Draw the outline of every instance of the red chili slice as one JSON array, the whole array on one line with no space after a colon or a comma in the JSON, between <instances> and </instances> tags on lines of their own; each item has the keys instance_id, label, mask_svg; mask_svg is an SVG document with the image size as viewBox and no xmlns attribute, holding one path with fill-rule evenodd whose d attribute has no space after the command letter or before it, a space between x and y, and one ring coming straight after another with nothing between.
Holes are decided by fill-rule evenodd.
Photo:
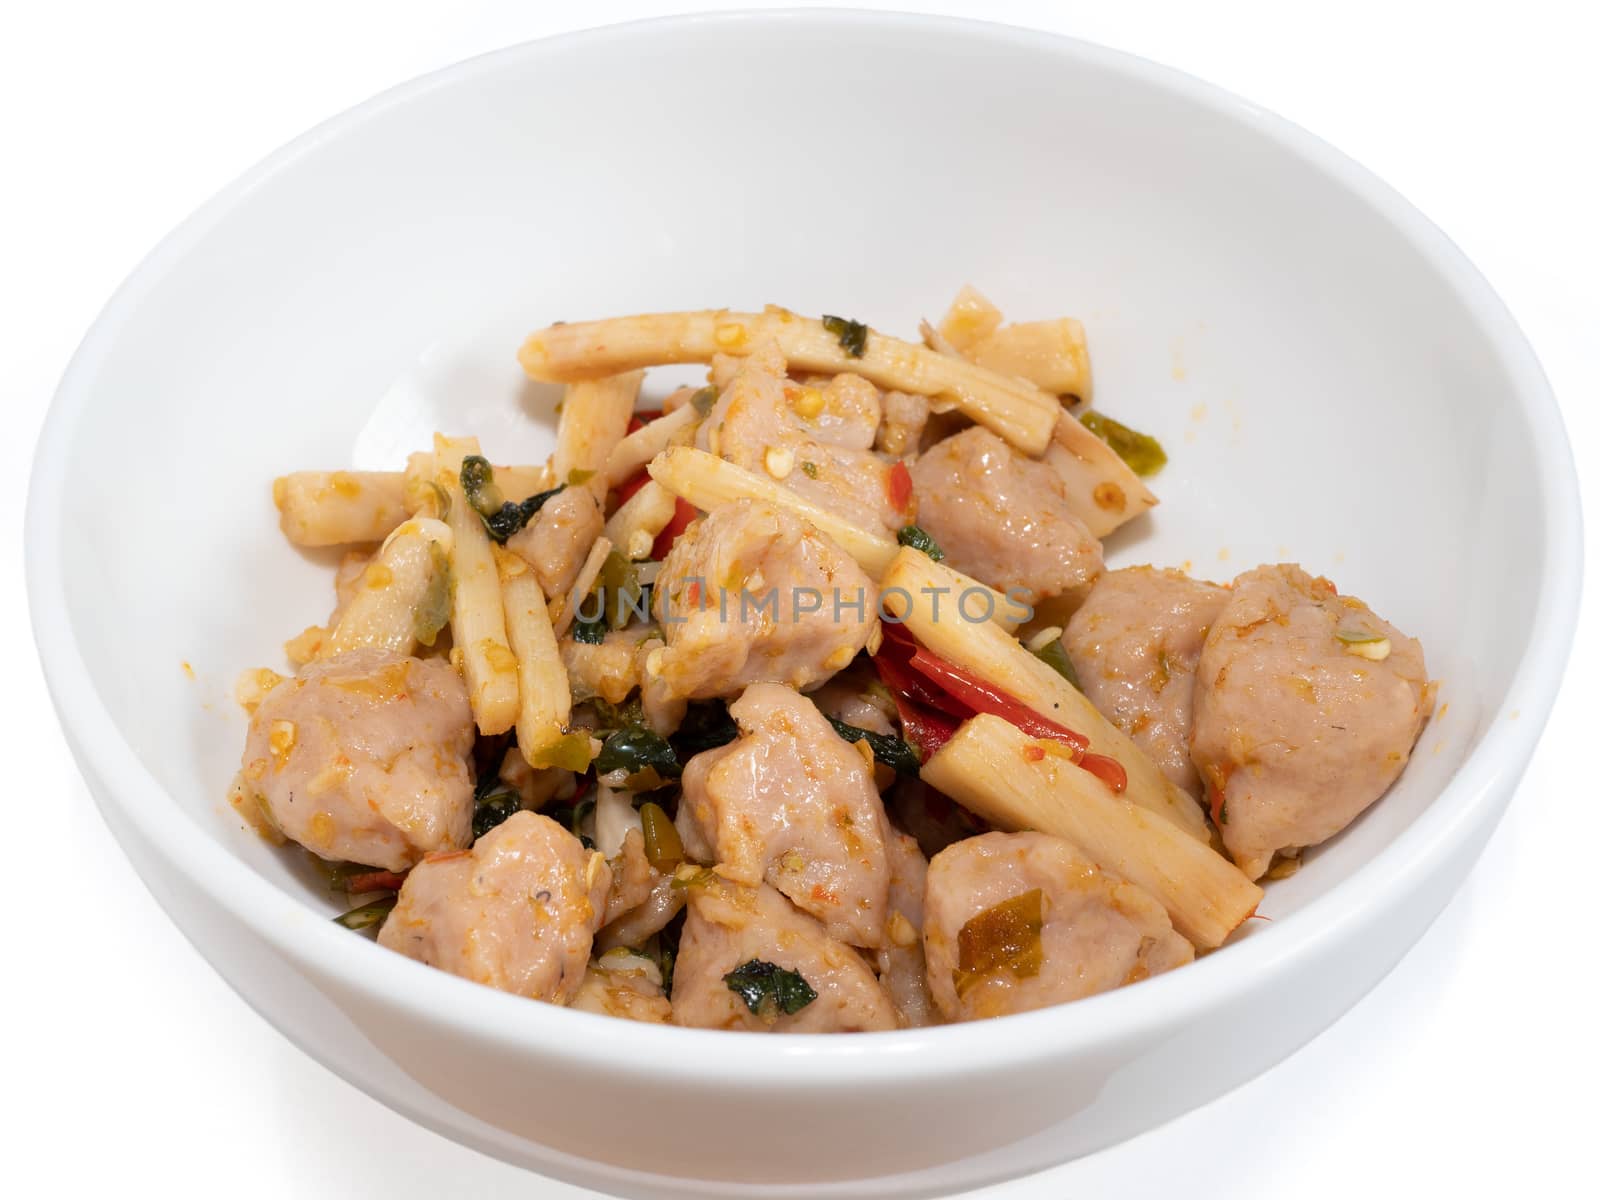
<instances>
[{"instance_id":1,"label":"red chili slice","mask_svg":"<svg viewBox=\"0 0 1600 1200\"><path fill-rule=\"evenodd\" d=\"M1052 738L1084 753L1090 744L1086 737L1039 714L1013 697L976 676L920 646L910 659L910 666L974 711L999 716L1030 736Z\"/></svg>"},{"instance_id":2,"label":"red chili slice","mask_svg":"<svg viewBox=\"0 0 1600 1200\"><path fill-rule=\"evenodd\" d=\"M664 559L678 537L699 514L696 508L680 497L676 499L676 505L673 517L658 536L652 547L651 557L658 561Z\"/></svg>"},{"instance_id":3,"label":"red chili slice","mask_svg":"<svg viewBox=\"0 0 1600 1200\"><path fill-rule=\"evenodd\" d=\"M374 870L348 876L345 881L347 895L356 895L383 890L399 891L405 880L407 873L397 873L385 870Z\"/></svg>"},{"instance_id":4,"label":"red chili slice","mask_svg":"<svg viewBox=\"0 0 1600 1200\"><path fill-rule=\"evenodd\" d=\"M903 461L896 461L890 469L887 479L887 492L890 503L897 511L904 512L908 511L913 489L912 479Z\"/></svg>"},{"instance_id":5,"label":"red chili slice","mask_svg":"<svg viewBox=\"0 0 1600 1200\"><path fill-rule=\"evenodd\" d=\"M624 503L640 490L651 479L646 471L641 469L615 489L618 497L618 505Z\"/></svg>"},{"instance_id":6,"label":"red chili slice","mask_svg":"<svg viewBox=\"0 0 1600 1200\"><path fill-rule=\"evenodd\" d=\"M1001 717L1030 737L1051 739L1071 747L1074 761L1120 795L1127 787L1127 773L1120 763L1107 756L1088 753L1088 738L1043 716L1005 692L921 646L902 624L883 622L884 640L873 660L880 678L901 708L902 728L909 730L908 719L938 726L925 735L937 744L924 749L930 754L947 742L961 722L980 712ZM907 739L923 743L908 732Z\"/></svg>"},{"instance_id":7,"label":"red chili slice","mask_svg":"<svg viewBox=\"0 0 1600 1200\"><path fill-rule=\"evenodd\" d=\"M919 704L897 692L894 697L900 721L902 737L917 749L923 761L935 754L954 736L961 721L946 714Z\"/></svg>"},{"instance_id":8,"label":"red chili slice","mask_svg":"<svg viewBox=\"0 0 1600 1200\"><path fill-rule=\"evenodd\" d=\"M910 659L915 647L915 642L902 642L891 631L900 627L884 622L885 639L873 661L882 682L895 696L908 698L919 706L963 720L972 715L972 711L942 691L910 667Z\"/></svg>"},{"instance_id":9,"label":"red chili slice","mask_svg":"<svg viewBox=\"0 0 1600 1200\"><path fill-rule=\"evenodd\" d=\"M1116 794L1122 794L1127 788L1127 773L1123 766L1114 759L1103 755L1088 753L1079 760L1077 765L1099 778Z\"/></svg>"}]
</instances>

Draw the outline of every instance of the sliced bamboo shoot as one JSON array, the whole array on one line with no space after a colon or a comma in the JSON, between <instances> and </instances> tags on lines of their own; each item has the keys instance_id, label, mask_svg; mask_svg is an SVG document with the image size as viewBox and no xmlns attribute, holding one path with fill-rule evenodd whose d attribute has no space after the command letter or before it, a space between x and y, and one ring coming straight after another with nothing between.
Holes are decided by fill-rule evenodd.
<instances>
[{"instance_id":1,"label":"sliced bamboo shoot","mask_svg":"<svg viewBox=\"0 0 1600 1200\"><path fill-rule=\"evenodd\" d=\"M681 363L709 363L715 354L744 356L769 339L775 340L792 369L811 372L859 374L882 388L949 399L957 409L1031 456L1043 455L1062 410L1058 400L1028 383L872 330L868 332L857 356L819 321L772 307L761 313L710 311L645 315L552 326L529 335L518 355L525 372L535 380L562 382L591 379L648 366Z\"/></svg>"},{"instance_id":2,"label":"sliced bamboo shoot","mask_svg":"<svg viewBox=\"0 0 1600 1200\"><path fill-rule=\"evenodd\" d=\"M502 573L502 597L510 645L516 657L520 700L516 721L517 743L526 759L534 761L565 734L570 719L571 697L568 679L544 596L533 571L515 555L505 551L497 557Z\"/></svg>"},{"instance_id":3,"label":"sliced bamboo shoot","mask_svg":"<svg viewBox=\"0 0 1600 1200\"><path fill-rule=\"evenodd\" d=\"M670 445L678 434L688 430L700 420L700 414L692 404L685 404L671 412L648 423L626 436L612 451L607 461L605 473L609 487L616 488L627 482L639 470Z\"/></svg>"},{"instance_id":4,"label":"sliced bamboo shoot","mask_svg":"<svg viewBox=\"0 0 1600 1200\"><path fill-rule=\"evenodd\" d=\"M1003 312L969 283L959 291L937 327L938 338L947 351L965 356L970 349L997 331L1003 322Z\"/></svg>"},{"instance_id":5,"label":"sliced bamboo shoot","mask_svg":"<svg viewBox=\"0 0 1600 1200\"><path fill-rule=\"evenodd\" d=\"M897 543L868 531L807 500L772 479L729 463L707 452L688 447L677 447L666 450L649 464L649 473L656 483L704 512L738 499L762 500L802 518L834 541L853 558L872 579L878 579L899 550Z\"/></svg>"},{"instance_id":6,"label":"sliced bamboo shoot","mask_svg":"<svg viewBox=\"0 0 1600 1200\"><path fill-rule=\"evenodd\" d=\"M1069 413L1064 412L1043 458L1065 481L1067 504L1095 537L1103 538L1121 525L1157 505L1158 499L1110 446L1085 427Z\"/></svg>"},{"instance_id":7,"label":"sliced bamboo shoot","mask_svg":"<svg viewBox=\"0 0 1600 1200\"><path fill-rule=\"evenodd\" d=\"M1264 893L1235 866L1202 842L1186 835L1172 823L1109 791L1097 778L1075 764L1059 743L1028 737L1000 717L980 714L964 724L954 737L921 767L923 780L1003 830L1030 829L1070 839L1101 867L1149 891L1167 910L1177 931L1204 950L1217 947L1254 911Z\"/></svg>"},{"instance_id":8,"label":"sliced bamboo shoot","mask_svg":"<svg viewBox=\"0 0 1600 1200\"><path fill-rule=\"evenodd\" d=\"M996 373L1016 376L1027 380L1049 394L1091 399L1092 379L1084 329L1079 321L1065 317L1052 320L1017 323L1004 326L966 350L965 355L969 360Z\"/></svg>"},{"instance_id":9,"label":"sliced bamboo shoot","mask_svg":"<svg viewBox=\"0 0 1600 1200\"><path fill-rule=\"evenodd\" d=\"M402 478L400 472L302 471L276 478L273 485L273 500L280 513L280 525L287 538L296 545L312 547L383 541L408 515L404 502Z\"/></svg>"},{"instance_id":10,"label":"sliced bamboo shoot","mask_svg":"<svg viewBox=\"0 0 1600 1200\"><path fill-rule=\"evenodd\" d=\"M576 618L583 601L589 597L598 579L606 558L612 548L612 542L602 534L592 545L566 597L558 598L551 613L555 634L558 639L566 634Z\"/></svg>"},{"instance_id":11,"label":"sliced bamboo shoot","mask_svg":"<svg viewBox=\"0 0 1600 1200\"><path fill-rule=\"evenodd\" d=\"M558 483L575 483L577 475L602 500L610 485L607 463L613 452L626 435L643 377L642 370L572 383L566 390L558 423L556 447L552 457L553 474Z\"/></svg>"},{"instance_id":12,"label":"sliced bamboo shoot","mask_svg":"<svg viewBox=\"0 0 1600 1200\"><path fill-rule=\"evenodd\" d=\"M897 543L869 532L807 500L777 482L691 447L670 448L649 465L651 478L704 512L737 499L762 500L784 509L806 521L833 540L876 582L902 551ZM1013 602L1002 593L966 576L960 576L969 592L969 606L993 614L993 622L1006 632L1013 630L1030 615L1026 605ZM976 597L986 592L988 601L978 606Z\"/></svg>"},{"instance_id":13,"label":"sliced bamboo shoot","mask_svg":"<svg viewBox=\"0 0 1600 1200\"><path fill-rule=\"evenodd\" d=\"M932 652L968 670L1047 717L1088 737L1091 751L1117 760L1127 773L1126 799L1164 817L1199 841L1209 841L1209 832L1199 803L1168 780L1150 758L1108 720L1059 673L1031 653L997 621L969 620L955 600L967 589L981 584L909 547L900 552L880 580L883 607L900 618L915 638Z\"/></svg>"},{"instance_id":14,"label":"sliced bamboo shoot","mask_svg":"<svg viewBox=\"0 0 1600 1200\"><path fill-rule=\"evenodd\" d=\"M317 657L324 658L358 648L378 648L409 656L423 639L430 645L450 618L449 563L453 536L446 524L431 518L412 518L396 528L363 571L333 630L317 649Z\"/></svg>"},{"instance_id":15,"label":"sliced bamboo shoot","mask_svg":"<svg viewBox=\"0 0 1600 1200\"><path fill-rule=\"evenodd\" d=\"M452 642L459 656L477 726L484 735L502 734L514 725L518 710L517 661L508 643L499 578L491 543L480 518L466 500L460 481L462 458L479 453L477 438L450 438L436 434L434 450L435 482L448 499L446 521L452 534L451 565L453 583Z\"/></svg>"},{"instance_id":16,"label":"sliced bamboo shoot","mask_svg":"<svg viewBox=\"0 0 1600 1200\"><path fill-rule=\"evenodd\" d=\"M655 540L670 522L676 511L676 497L652 478L622 504L605 524L604 534L624 557L634 561L648 559Z\"/></svg>"}]
</instances>

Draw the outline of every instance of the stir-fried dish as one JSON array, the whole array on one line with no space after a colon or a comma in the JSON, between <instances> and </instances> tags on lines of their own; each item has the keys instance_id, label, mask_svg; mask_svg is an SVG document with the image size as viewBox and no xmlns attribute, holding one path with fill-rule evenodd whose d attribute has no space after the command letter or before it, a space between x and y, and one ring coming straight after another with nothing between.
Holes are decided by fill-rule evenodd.
<instances>
[{"instance_id":1,"label":"stir-fried dish","mask_svg":"<svg viewBox=\"0 0 1600 1200\"><path fill-rule=\"evenodd\" d=\"M419 962L531 999L637 1020L715 1029L793 1032L886 1030L1034 1010L1132 984L1218 949L1256 912L1263 890L1381 797L1404 769L1433 702L1420 645L1357 600L1292 564L1264 565L1223 583L1147 566L1108 570L1101 542L1157 504L1145 480L1167 461L1157 441L1095 410L1083 327L1071 318L1012 323L969 287L915 344L837 316L711 311L556 324L530 335L519 354L528 377L565 386L553 455L543 464L504 463L473 437L441 434L392 472L298 472L274 483L283 532L298 546L346 546L330 618L286 643L294 674L254 669L239 684L251 724L231 801L263 837L300 845L350 905L338 921ZM705 379L641 410L645 368L700 363Z\"/></svg>"}]
</instances>

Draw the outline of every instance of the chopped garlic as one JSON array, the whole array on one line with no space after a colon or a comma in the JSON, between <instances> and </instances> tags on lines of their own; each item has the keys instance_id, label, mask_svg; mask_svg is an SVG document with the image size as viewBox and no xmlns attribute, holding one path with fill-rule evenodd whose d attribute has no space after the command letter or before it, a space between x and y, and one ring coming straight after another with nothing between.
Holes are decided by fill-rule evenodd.
<instances>
[{"instance_id":1,"label":"chopped garlic","mask_svg":"<svg viewBox=\"0 0 1600 1200\"><path fill-rule=\"evenodd\" d=\"M328 638L328 630L321 626L312 625L284 643L284 653L295 666L303 666L318 657Z\"/></svg>"},{"instance_id":2,"label":"chopped garlic","mask_svg":"<svg viewBox=\"0 0 1600 1200\"><path fill-rule=\"evenodd\" d=\"M1381 638L1374 641L1370 641L1347 643L1345 649L1349 652L1370 661L1381 662L1388 658L1392 649L1390 640L1386 638Z\"/></svg>"},{"instance_id":3,"label":"chopped garlic","mask_svg":"<svg viewBox=\"0 0 1600 1200\"><path fill-rule=\"evenodd\" d=\"M774 478L780 480L785 479L793 470L795 463L795 457L792 450L784 447L769 447L766 451L764 457L764 463L767 473Z\"/></svg>"},{"instance_id":4,"label":"chopped garlic","mask_svg":"<svg viewBox=\"0 0 1600 1200\"><path fill-rule=\"evenodd\" d=\"M336 831L335 823L331 813L324 811L318 811L311 819L309 825L309 838L315 847L331 848Z\"/></svg>"},{"instance_id":5,"label":"chopped garlic","mask_svg":"<svg viewBox=\"0 0 1600 1200\"><path fill-rule=\"evenodd\" d=\"M325 795L348 780L351 773L351 761L341 756L339 760L324 767L306 784L306 793L313 798Z\"/></svg>"},{"instance_id":6,"label":"chopped garlic","mask_svg":"<svg viewBox=\"0 0 1600 1200\"><path fill-rule=\"evenodd\" d=\"M1036 654L1062 636L1063 630L1060 626L1051 626L1040 631L1030 638L1026 644L1028 650Z\"/></svg>"},{"instance_id":7,"label":"chopped garlic","mask_svg":"<svg viewBox=\"0 0 1600 1200\"><path fill-rule=\"evenodd\" d=\"M248 670L242 673L235 686L235 699L246 711L252 713L270 691L282 681L282 676L267 668Z\"/></svg>"},{"instance_id":8,"label":"chopped garlic","mask_svg":"<svg viewBox=\"0 0 1600 1200\"><path fill-rule=\"evenodd\" d=\"M891 941L897 946L908 947L916 944L920 938L913 924L897 909L891 913L886 926L886 931Z\"/></svg>"},{"instance_id":9,"label":"chopped garlic","mask_svg":"<svg viewBox=\"0 0 1600 1200\"><path fill-rule=\"evenodd\" d=\"M663 981L659 965L650 957L629 947L616 947L599 956L595 961L596 967L609 973L639 975L658 987L662 986Z\"/></svg>"},{"instance_id":10,"label":"chopped garlic","mask_svg":"<svg viewBox=\"0 0 1600 1200\"><path fill-rule=\"evenodd\" d=\"M297 731L294 723L286 720L273 721L269 728L268 745L274 760L280 766L292 752L297 738Z\"/></svg>"},{"instance_id":11,"label":"chopped garlic","mask_svg":"<svg viewBox=\"0 0 1600 1200\"><path fill-rule=\"evenodd\" d=\"M1389 639L1379 634L1358 630L1340 629L1335 631L1335 639L1342 643L1348 652L1377 663L1383 661L1391 654L1391 644Z\"/></svg>"},{"instance_id":12,"label":"chopped garlic","mask_svg":"<svg viewBox=\"0 0 1600 1200\"><path fill-rule=\"evenodd\" d=\"M519 577L527 573L531 568L525 559L497 544L491 544L491 550L499 578L504 581Z\"/></svg>"},{"instance_id":13,"label":"chopped garlic","mask_svg":"<svg viewBox=\"0 0 1600 1200\"><path fill-rule=\"evenodd\" d=\"M792 407L797 415L808 420L813 420L820 416L825 406L825 398L822 392L814 388L807 387L802 389L793 401Z\"/></svg>"},{"instance_id":14,"label":"chopped garlic","mask_svg":"<svg viewBox=\"0 0 1600 1200\"><path fill-rule=\"evenodd\" d=\"M516 671L517 663L515 656L506 644L493 637L480 638L478 647L484 660L491 670L497 673L507 673Z\"/></svg>"}]
</instances>

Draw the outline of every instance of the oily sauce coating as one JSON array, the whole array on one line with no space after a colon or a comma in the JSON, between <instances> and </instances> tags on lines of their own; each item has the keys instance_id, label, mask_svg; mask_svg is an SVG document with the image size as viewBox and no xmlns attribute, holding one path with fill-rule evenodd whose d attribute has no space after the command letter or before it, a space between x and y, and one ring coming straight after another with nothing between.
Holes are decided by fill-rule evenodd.
<instances>
[{"instance_id":1,"label":"oily sauce coating","mask_svg":"<svg viewBox=\"0 0 1600 1200\"><path fill-rule=\"evenodd\" d=\"M695 756L685 769L677 825L686 852L697 861L717 864L721 875L748 885L765 880L847 944L875 948L884 945L890 878L886 847L887 821L871 769L855 747L838 736L809 699L776 684L755 684L728 711L741 730L737 740Z\"/></svg>"},{"instance_id":2,"label":"oily sauce coating","mask_svg":"<svg viewBox=\"0 0 1600 1200\"><path fill-rule=\"evenodd\" d=\"M533 999L563 1004L571 1000L584 980L594 933L603 918L612 873L600 854L585 849L580 840L547 816L520 811L476 841L471 851L423 861L411 871L379 935L380 944L432 966L485 985Z\"/></svg>"},{"instance_id":3,"label":"oily sauce coating","mask_svg":"<svg viewBox=\"0 0 1600 1200\"><path fill-rule=\"evenodd\" d=\"M819 922L794 908L783 895L766 885L747 887L718 879L692 888L675 968L672 994L673 1022L684 1026L763 1032L846 1032L896 1029L895 1007L861 954L828 935ZM793 1014L752 1011L745 1000L727 986L724 976L755 959L800 975L817 996Z\"/></svg>"},{"instance_id":4,"label":"oily sauce coating","mask_svg":"<svg viewBox=\"0 0 1600 1200\"><path fill-rule=\"evenodd\" d=\"M1207 632L1228 599L1227 589L1174 571L1142 566L1110 572L1100 578L1066 626L1063 643L1087 699L1152 758L1169 780L1192 795L1200 794L1200 781L1189 755L1195 672Z\"/></svg>"},{"instance_id":5,"label":"oily sauce coating","mask_svg":"<svg viewBox=\"0 0 1600 1200\"><path fill-rule=\"evenodd\" d=\"M1266 566L1240 576L1205 641L1196 676L1192 754L1227 849L1247 876L1260 878L1278 851L1318 844L1340 831L1386 791L1404 768L1428 714L1431 698L1421 646L1352 597L1338 595L1332 584L1291 565Z\"/></svg>"},{"instance_id":6,"label":"oily sauce coating","mask_svg":"<svg viewBox=\"0 0 1600 1200\"><path fill-rule=\"evenodd\" d=\"M1031 602L1079 592L1094 582L1104 569L1100 543L1071 511L1061 479L1048 465L1021 455L991 431L974 426L936 444L911 467L918 524L939 544L951 566L1004 592L1012 589Z\"/></svg>"},{"instance_id":7,"label":"oily sauce coating","mask_svg":"<svg viewBox=\"0 0 1600 1200\"><path fill-rule=\"evenodd\" d=\"M923 932L929 987L940 1014L948 1021L974 1020L1061 1004L1128 984L1193 961L1193 946L1173 930L1165 910L1145 891L1101 870L1066 839L1038 833L991 833L957 842L934 857L928 868ZM1036 891L1041 920L1032 960L1019 971L1002 966L975 976L968 972L961 951L962 929L981 914Z\"/></svg>"},{"instance_id":8,"label":"oily sauce coating","mask_svg":"<svg viewBox=\"0 0 1600 1200\"><path fill-rule=\"evenodd\" d=\"M470 838L473 783L468 762L475 735L465 685L446 661L413 658L381 650L361 649L311 663L269 691L252 716L242 758L243 780L278 830L325 859L350 861L390 870L405 870L428 852L463 847Z\"/></svg>"}]
</instances>

